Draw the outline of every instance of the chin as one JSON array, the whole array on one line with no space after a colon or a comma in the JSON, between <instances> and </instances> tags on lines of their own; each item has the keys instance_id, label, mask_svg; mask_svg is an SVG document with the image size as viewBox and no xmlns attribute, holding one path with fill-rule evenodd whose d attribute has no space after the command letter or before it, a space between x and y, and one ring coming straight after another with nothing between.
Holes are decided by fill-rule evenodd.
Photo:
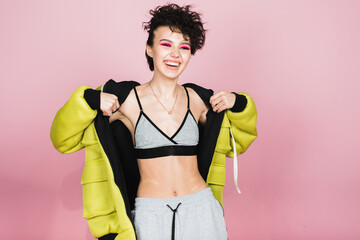
<instances>
[{"instance_id":1,"label":"chin","mask_svg":"<svg viewBox=\"0 0 360 240\"><path fill-rule=\"evenodd\" d=\"M181 76L182 72L182 70L179 74L179 72L170 73L166 71L163 71L159 72L159 74L160 75L168 79L176 80L177 79Z\"/></svg>"},{"instance_id":2,"label":"chin","mask_svg":"<svg viewBox=\"0 0 360 240\"><path fill-rule=\"evenodd\" d=\"M169 76L165 75L165 78L171 80L171 81L175 81L179 79L178 78L180 77L180 75L174 76Z\"/></svg>"}]
</instances>

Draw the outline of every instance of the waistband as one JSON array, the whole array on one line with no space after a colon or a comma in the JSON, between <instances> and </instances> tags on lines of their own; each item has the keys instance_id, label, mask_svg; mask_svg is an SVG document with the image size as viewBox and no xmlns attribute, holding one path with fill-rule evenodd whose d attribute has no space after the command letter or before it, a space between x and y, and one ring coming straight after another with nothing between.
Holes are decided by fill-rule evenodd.
<instances>
[{"instance_id":1,"label":"waistband","mask_svg":"<svg viewBox=\"0 0 360 240\"><path fill-rule=\"evenodd\" d=\"M166 207L167 209L167 205L174 206L181 202L181 207L200 205L204 204L204 202L211 201L214 197L210 187L208 187L198 192L188 195L176 197L166 198L155 198L141 197L135 198L135 209L142 208L162 208Z\"/></svg>"}]
</instances>

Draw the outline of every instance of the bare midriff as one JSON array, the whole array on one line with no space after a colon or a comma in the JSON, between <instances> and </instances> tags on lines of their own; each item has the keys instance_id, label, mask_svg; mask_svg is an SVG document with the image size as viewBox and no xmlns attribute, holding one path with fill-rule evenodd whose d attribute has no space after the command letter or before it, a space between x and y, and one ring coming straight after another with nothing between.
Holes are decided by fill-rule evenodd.
<instances>
[{"instance_id":1,"label":"bare midriff","mask_svg":"<svg viewBox=\"0 0 360 240\"><path fill-rule=\"evenodd\" d=\"M141 178L137 193L137 197L166 198L189 195L200 191L206 188L207 186L204 180L201 176L198 170L197 160L197 156L166 156L168 157L163 157L148 159L137 159Z\"/></svg>"}]
</instances>

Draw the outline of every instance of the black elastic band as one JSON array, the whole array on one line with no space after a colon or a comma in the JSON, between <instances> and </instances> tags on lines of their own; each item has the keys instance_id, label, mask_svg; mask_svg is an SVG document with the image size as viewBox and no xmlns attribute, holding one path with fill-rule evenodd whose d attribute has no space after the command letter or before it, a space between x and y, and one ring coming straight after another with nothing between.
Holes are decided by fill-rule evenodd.
<instances>
[{"instance_id":1,"label":"black elastic band","mask_svg":"<svg viewBox=\"0 0 360 240\"><path fill-rule=\"evenodd\" d=\"M188 110L190 107L190 101L188 92L186 88L186 87L183 88L185 89L187 96L187 106Z\"/></svg>"},{"instance_id":2,"label":"black elastic band","mask_svg":"<svg viewBox=\"0 0 360 240\"><path fill-rule=\"evenodd\" d=\"M197 152L198 146L185 146L173 145L171 146L165 146L153 148L145 149L135 149L135 154L138 159L146 159L159 157L170 156L188 156L197 155Z\"/></svg>"},{"instance_id":3,"label":"black elastic band","mask_svg":"<svg viewBox=\"0 0 360 240\"><path fill-rule=\"evenodd\" d=\"M84 97L90 107L94 110L101 110L100 107L100 96L101 92L100 90L86 89L84 92Z\"/></svg>"},{"instance_id":4,"label":"black elastic band","mask_svg":"<svg viewBox=\"0 0 360 240\"><path fill-rule=\"evenodd\" d=\"M141 112L142 110L142 108L139 97L138 96L136 89L136 87L134 87L134 90L136 97L140 110Z\"/></svg>"},{"instance_id":5,"label":"black elastic band","mask_svg":"<svg viewBox=\"0 0 360 240\"><path fill-rule=\"evenodd\" d=\"M171 240L175 240L175 214L177 210L181 203L182 202L180 202L175 209L173 209L168 205L167 205L173 212L172 228L172 236Z\"/></svg>"},{"instance_id":6,"label":"black elastic band","mask_svg":"<svg viewBox=\"0 0 360 240\"><path fill-rule=\"evenodd\" d=\"M242 95L243 94L238 94L234 92L231 92L235 94L236 98L234 105L230 110L233 112L241 112L246 108L247 104L247 100L246 96Z\"/></svg>"}]
</instances>

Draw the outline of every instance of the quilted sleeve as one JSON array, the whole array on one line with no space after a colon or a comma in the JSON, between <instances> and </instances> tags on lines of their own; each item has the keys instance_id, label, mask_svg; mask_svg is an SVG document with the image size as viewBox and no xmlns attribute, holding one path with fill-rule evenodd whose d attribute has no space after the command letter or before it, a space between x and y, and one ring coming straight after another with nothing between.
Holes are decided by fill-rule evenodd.
<instances>
[{"instance_id":1,"label":"quilted sleeve","mask_svg":"<svg viewBox=\"0 0 360 240\"><path fill-rule=\"evenodd\" d=\"M258 134L257 133L256 125L257 119L257 114L256 107L254 102L248 94L242 93L237 93L238 95L246 97L247 102L242 111L238 112L230 109L225 111L225 118L229 121L231 132L233 136L235 141L236 151L231 143L231 149L226 153L227 157L234 157L234 151L238 155L245 152L251 144L256 138ZM229 134L229 143L231 138L231 134Z\"/></svg>"},{"instance_id":2,"label":"quilted sleeve","mask_svg":"<svg viewBox=\"0 0 360 240\"><path fill-rule=\"evenodd\" d=\"M83 148L82 140L84 131L91 123L97 114L97 110L92 109L87 102L84 97L84 90L91 88L88 86L81 86L73 92L70 98L65 104L57 113L53 121L50 132L50 137L54 146L59 152L64 153L71 153L79 150Z\"/></svg>"}]
</instances>

